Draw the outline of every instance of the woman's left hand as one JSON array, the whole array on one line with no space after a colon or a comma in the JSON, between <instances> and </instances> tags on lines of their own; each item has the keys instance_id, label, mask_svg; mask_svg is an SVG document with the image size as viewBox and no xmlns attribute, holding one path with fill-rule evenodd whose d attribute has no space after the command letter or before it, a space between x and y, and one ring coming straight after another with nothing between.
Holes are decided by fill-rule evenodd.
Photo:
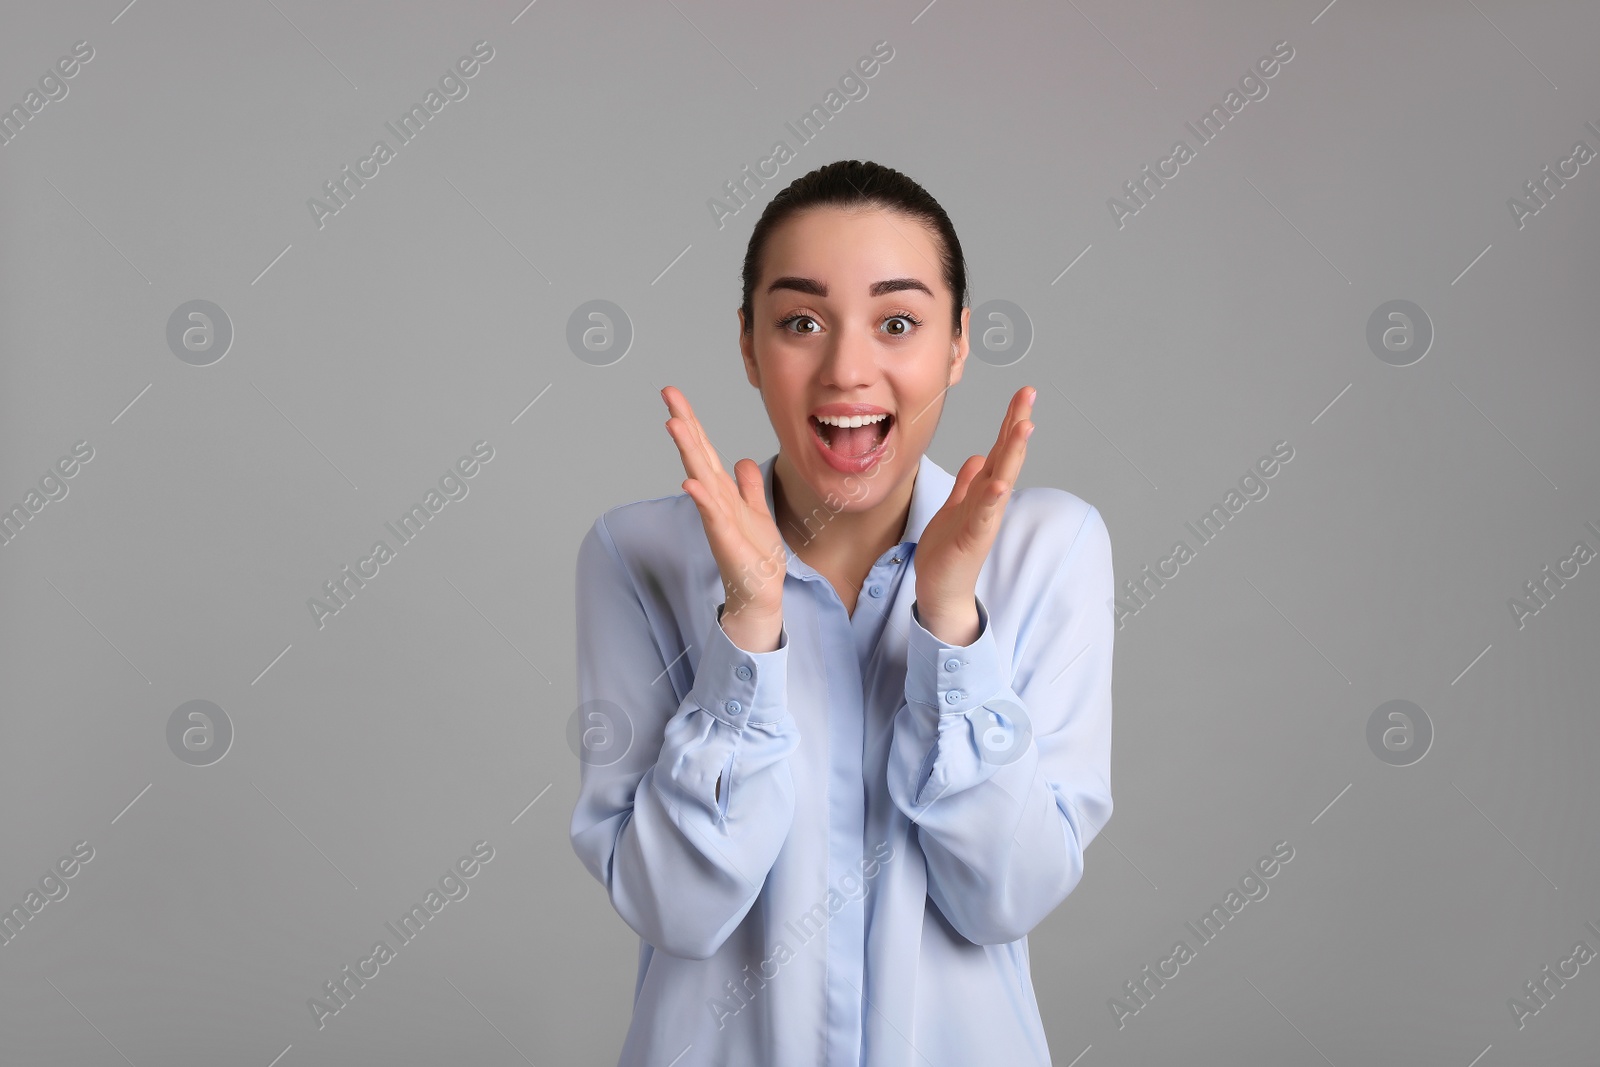
<instances>
[{"instance_id":1,"label":"woman's left hand","mask_svg":"<svg viewBox=\"0 0 1600 1067\"><path fill-rule=\"evenodd\" d=\"M1025 386L1012 397L996 441L988 456L972 455L960 468L949 498L924 529L915 550L917 612L922 625L943 640L964 646L977 636L976 582L999 528L1007 504L1025 458L1026 443L1035 426L1030 417L1036 390Z\"/></svg>"}]
</instances>

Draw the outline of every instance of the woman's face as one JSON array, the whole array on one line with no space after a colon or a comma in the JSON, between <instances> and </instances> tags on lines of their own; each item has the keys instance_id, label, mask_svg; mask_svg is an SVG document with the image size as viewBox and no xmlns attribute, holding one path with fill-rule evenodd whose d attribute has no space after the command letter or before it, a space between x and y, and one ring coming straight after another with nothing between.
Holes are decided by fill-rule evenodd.
<instances>
[{"instance_id":1,"label":"woman's face","mask_svg":"<svg viewBox=\"0 0 1600 1067\"><path fill-rule=\"evenodd\" d=\"M785 456L818 499L854 512L866 510L881 502L914 473L939 421L946 390L960 380L968 350L968 308L962 308L959 339L952 331L953 296L943 280L937 236L920 221L884 208L810 208L781 224L770 235L752 299L754 321L748 335L740 309L741 347L750 382L759 389ZM887 413L886 419L854 429L824 425L817 417Z\"/></svg>"}]
</instances>

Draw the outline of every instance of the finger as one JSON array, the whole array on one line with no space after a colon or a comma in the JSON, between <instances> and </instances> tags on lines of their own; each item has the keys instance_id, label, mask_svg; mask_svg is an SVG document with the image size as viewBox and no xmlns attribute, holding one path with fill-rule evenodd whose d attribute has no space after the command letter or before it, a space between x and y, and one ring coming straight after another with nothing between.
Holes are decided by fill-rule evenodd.
<instances>
[{"instance_id":1,"label":"finger","mask_svg":"<svg viewBox=\"0 0 1600 1067\"><path fill-rule=\"evenodd\" d=\"M990 457L995 457L1001 455L1006 444L1011 429L1019 418L1024 418L1028 414L1023 409L1021 403L1027 387L1023 387L1016 392L1009 401L994 443L989 452Z\"/></svg>"},{"instance_id":2,"label":"finger","mask_svg":"<svg viewBox=\"0 0 1600 1067\"><path fill-rule=\"evenodd\" d=\"M678 451L684 472L689 479L705 480L707 476L698 445L694 440L688 425L680 415L674 414L666 422L666 428Z\"/></svg>"},{"instance_id":3,"label":"finger","mask_svg":"<svg viewBox=\"0 0 1600 1067\"><path fill-rule=\"evenodd\" d=\"M675 387L669 386L662 390L662 396L666 401L672 416L679 420L685 431L684 447L689 450L699 452L706 451L707 440L690 403L685 395Z\"/></svg>"},{"instance_id":4,"label":"finger","mask_svg":"<svg viewBox=\"0 0 1600 1067\"><path fill-rule=\"evenodd\" d=\"M980 504L985 522L1002 511L1018 479L1025 455L1026 443L1035 425L1026 415L1031 409L1031 400L1023 396L1029 390L1021 390L1014 400L1012 414L1017 415L1004 428L1001 440L985 465Z\"/></svg>"},{"instance_id":5,"label":"finger","mask_svg":"<svg viewBox=\"0 0 1600 1067\"><path fill-rule=\"evenodd\" d=\"M981 483L982 487L980 505L984 511L986 520L991 511L1008 499L1020 471L1021 455L1018 450L1019 442L1024 442L1026 432L1031 423L1021 423L1013 426L1011 434L999 452L990 458L990 462Z\"/></svg>"},{"instance_id":6,"label":"finger","mask_svg":"<svg viewBox=\"0 0 1600 1067\"><path fill-rule=\"evenodd\" d=\"M765 496L765 485L759 465L747 458L736 462L734 472L741 498L753 510L760 514L770 515Z\"/></svg>"},{"instance_id":7,"label":"finger","mask_svg":"<svg viewBox=\"0 0 1600 1067\"><path fill-rule=\"evenodd\" d=\"M709 467L718 473L727 474L721 462L719 453L710 442L709 437L686 397L678 390L674 389L681 403L682 414L688 423Z\"/></svg>"},{"instance_id":8,"label":"finger","mask_svg":"<svg viewBox=\"0 0 1600 1067\"><path fill-rule=\"evenodd\" d=\"M713 552L727 537L729 517L726 511L714 494L709 491L704 484L697 479L689 478L682 483L682 487L694 502L701 517L707 540L713 547Z\"/></svg>"},{"instance_id":9,"label":"finger","mask_svg":"<svg viewBox=\"0 0 1600 1067\"><path fill-rule=\"evenodd\" d=\"M1013 399L1013 417L1006 429L1005 439L993 477L998 481L1004 483L1007 491L1017 482L1025 456L1026 443L1034 425L1031 419L1033 397L1037 394L1031 387L1023 387Z\"/></svg>"},{"instance_id":10,"label":"finger","mask_svg":"<svg viewBox=\"0 0 1600 1067\"><path fill-rule=\"evenodd\" d=\"M957 473L955 483L948 499L951 505L960 505L964 500L974 480L987 462L986 457L981 455L972 455L963 464Z\"/></svg>"},{"instance_id":11,"label":"finger","mask_svg":"<svg viewBox=\"0 0 1600 1067\"><path fill-rule=\"evenodd\" d=\"M1026 392L1026 386L1012 396L1004 413L997 436L986 457L982 470L982 480L986 483L1001 477L1004 467L1012 432L1016 424L1024 415L1019 404ZM987 485L985 491L987 496Z\"/></svg>"},{"instance_id":12,"label":"finger","mask_svg":"<svg viewBox=\"0 0 1600 1067\"><path fill-rule=\"evenodd\" d=\"M678 420L683 430L683 440L679 442L680 450L684 452L686 459L702 460L704 449L703 434L687 397L677 387L669 386L662 390L662 396L667 403L672 417ZM702 475L710 472L698 472Z\"/></svg>"},{"instance_id":13,"label":"finger","mask_svg":"<svg viewBox=\"0 0 1600 1067\"><path fill-rule=\"evenodd\" d=\"M666 427L679 451L686 473L691 477L696 477L705 473L699 469L698 452L690 429L687 402L681 391L672 386L668 386L659 391L670 412Z\"/></svg>"},{"instance_id":14,"label":"finger","mask_svg":"<svg viewBox=\"0 0 1600 1067\"><path fill-rule=\"evenodd\" d=\"M709 492L718 493L725 477L725 472L718 461L685 396L675 387L669 386L662 390L662 395L672 413L667 424L667 428L679 450L684 469L689 476L698 480Z\"/></svg>"},{"instance_id":15,"label":"finger","mask_svg":"<svg viewBox=\"0 0 1600 1067\"><path fill-rule=\"evenodd\" d=\"M681 485L685 493L689 495L702 515L703 521L709 517L708 507L703 488L697 480L692 478L686 478Z\"/></svg>"}]
</instances>

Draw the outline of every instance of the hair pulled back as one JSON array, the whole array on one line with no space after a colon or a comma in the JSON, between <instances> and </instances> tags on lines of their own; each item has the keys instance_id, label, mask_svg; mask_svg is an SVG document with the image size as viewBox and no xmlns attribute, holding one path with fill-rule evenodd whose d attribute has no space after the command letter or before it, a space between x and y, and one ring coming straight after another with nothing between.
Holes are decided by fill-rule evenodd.
<instances>
[{"instance_id":1,"label":"hair pulled back","mask_svg":"<svg viewBox=\"0 0 1600 1067\"><path fill-rule=\"evenodd\" d=\"M928 226L937 235L944 283L952 294L952 335L961 335L961 312L968 302L966 267L960 244L947 213L921 185L900 172L874 162L851 159L826 164L798 178L774 196L766 206L751 233L742 269L742 307L745 333L753 330L753 300L764 252L773 229L806 209L822 206L849 208L878 207L904 214Z\"/></svg>"}]
</instances>

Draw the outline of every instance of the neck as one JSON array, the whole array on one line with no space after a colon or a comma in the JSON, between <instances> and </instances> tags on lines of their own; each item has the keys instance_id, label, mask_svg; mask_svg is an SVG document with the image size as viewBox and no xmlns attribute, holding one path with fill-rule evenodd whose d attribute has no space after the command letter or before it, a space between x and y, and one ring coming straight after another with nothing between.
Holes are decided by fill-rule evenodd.
<instances>
[{"instance_id":1,"label":"neck","mask_svg":"<svg viewBox=\"0 0 1600 1067\"><path fill-rule=\"evenodd\" d=\"M791 465L787 455L780 450L773 468L774 519L785 542L803 560L815 568L817 560L837 561L855 559L873 560L904 538L917 468L899 484L893 486L884 500L865 510L844 510L850 499L835 496L831 501L818 496Z\"/></svg>"}]
</instances>

